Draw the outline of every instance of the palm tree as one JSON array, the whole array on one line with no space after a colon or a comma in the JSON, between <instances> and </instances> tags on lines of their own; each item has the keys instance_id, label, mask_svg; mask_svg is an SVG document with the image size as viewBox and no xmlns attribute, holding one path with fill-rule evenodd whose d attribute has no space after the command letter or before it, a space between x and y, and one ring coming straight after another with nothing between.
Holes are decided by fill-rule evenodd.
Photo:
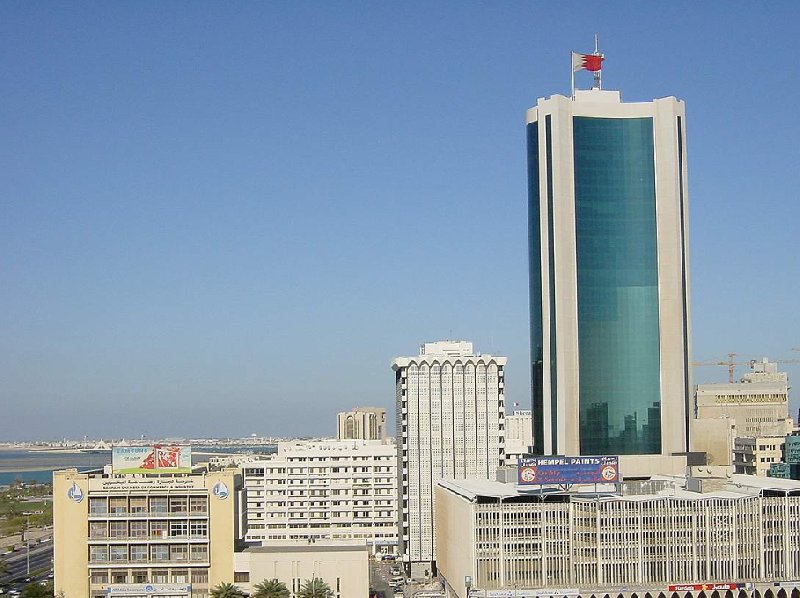
<instances>
[{"instance_id":1,"label":"palm tree","mask_svg":"<svg viewBox=\"0 0 800 598\"><path fill-rule=\"evenodd\" d=\"M210 594L212 598L245 598L245 595L239 587L230 583L222 582L212 588Z\"/></svg>"},{"instance_id":2,"label":"palm tree","mask_svg":"<svg viewBox=\"0 0 800 598\"><path fill-rule=\"evenodd\" d=\"M328 584L321 579L316 577L305 581L298 594L298 598L331 598L335 595Z\"/></svg>"},{"instance_id":3,"label":"palm tree","mask_svg":"<svg viewBox=\"0 0 800 598\"><path fill-rule=\"evenodd\" d=\"M251 598L290 598L290 593L285 584L275 579L269 580L265 580L259 583L254 585L254 591L251 595Z\"/></svg>"}]
</instances>

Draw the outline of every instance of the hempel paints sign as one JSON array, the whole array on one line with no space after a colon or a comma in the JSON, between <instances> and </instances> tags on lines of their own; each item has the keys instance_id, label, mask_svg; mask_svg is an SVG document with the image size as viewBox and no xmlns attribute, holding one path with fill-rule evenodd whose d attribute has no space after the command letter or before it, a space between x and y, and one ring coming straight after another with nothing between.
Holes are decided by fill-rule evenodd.
<instances>
[{"instance_id":1,"label":"hempel paints sign","mask_svg":"<svg viewBox=\"0 0 800 598\"><path fill-rule=\"evenodd\" d=\"M616 483L620 481L619 470L619 458L615 456L593 456L571 457L551 456L553 457L531 457L519 459L517 483L521 485L600 483Z\"/></svg>"},{"instance_id":2,"label":"hempel paints sign","mask_svg":"<svg viewBox=\"0 0 800 598\"><path fill-rule=\"evenodd\" d=\"M112 468L115 473L143 473L148 474L171 473L191 473L191 448L187 446L175 446L156 445L152 446L118 447L112 448Z\"/></svg>"}]
</instances>

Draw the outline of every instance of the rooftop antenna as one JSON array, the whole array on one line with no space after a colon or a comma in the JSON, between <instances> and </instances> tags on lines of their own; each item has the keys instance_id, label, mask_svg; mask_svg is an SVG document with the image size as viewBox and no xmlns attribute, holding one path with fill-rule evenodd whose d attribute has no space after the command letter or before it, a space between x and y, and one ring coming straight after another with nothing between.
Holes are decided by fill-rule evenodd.
<instances>
[{"instance_id":1,"label":"rooftop antenna","mask_svg":"<svg viewBox=\"0 0 800 598\"><path fill-rule=\"evenodd\" d=\"M604 56L599 50L599 42L598 35L595 33L595 48L593 54L583 54L575 52L571 52L571 89L572 93L571 98L575 100L575 72L582 70L586 70L592 72L594 76L594 81L592 89L602 89L601 71Z\"/></svg>"},{"instance_id":2,"label":"rooftop antenna","mask_svg":"<svg viewBox=\"0 0 800 598\"><path fill-rule=\"evenodd\" d=\"M602 89L602 85L601 76L602 71L603 70L599 69L594 72L594 83L593 88L600 90ZM593 55L602 57L602 55L599 51L599 45L598 34L595 34L594 37L595 46Z\"/></svg>"}]
</instances>

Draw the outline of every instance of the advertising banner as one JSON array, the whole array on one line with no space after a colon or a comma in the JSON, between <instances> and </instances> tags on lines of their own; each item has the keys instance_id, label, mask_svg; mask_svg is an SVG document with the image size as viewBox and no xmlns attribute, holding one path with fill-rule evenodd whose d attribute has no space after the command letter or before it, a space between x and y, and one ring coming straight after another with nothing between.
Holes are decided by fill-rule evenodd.
<instances>
[{"instance_id":1,"label":"advertising banner","mask_svg":"<svg viewBox=\"0 0 800 598\"><path fill-rule=\"evenodd\" d=\"M577 457L545 456L523 458L519 460L517 481L519 485L616 483L620 481L619 468L619 458L615 456L589 456Z\"/></svg>"},{"instance_id":2,"label":"advertising banner","mask_svg":"<svg viewBox=\"0 0 800 598\"><path fill-rule=\"evenodd\" d=\"M145 473L149 474L172 473L191 473L191 448L187 446L169 446L156 445L152 446L120 447L112 447L112 469L114 473Z\"/></svg>"},{"instance_id":3,"label":"advertising banner","mask_svg":"<svg viewBox=\"0 0 800 598\"><path fill-rule=\"evenodd\" d=\"M707 583L703 584L677 584L668 586L670 592L695 591L717 591L722 590L726 591L731 590L736 590L739 586L734 583Z\"/></svg>"}]
</instances>

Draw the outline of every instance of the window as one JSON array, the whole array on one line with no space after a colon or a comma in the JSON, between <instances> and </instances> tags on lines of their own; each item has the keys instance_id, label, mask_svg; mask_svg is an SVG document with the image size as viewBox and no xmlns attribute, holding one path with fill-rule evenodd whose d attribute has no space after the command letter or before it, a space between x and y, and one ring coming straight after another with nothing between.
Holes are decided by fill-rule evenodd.
<instances>
[{"instance_id":1,"label":"window","mask_svg":"<svg viewBox=\"0 0 800 598\"><path fill-rule=\"evenodd\" d=\"M168 521L150 521L150 537L165 538L168 536Z\"/></svg>"},{"instance_id":2,"label":"window","mask_svg":"<svg viewBox=\"0 0 800 598\"><path fill-rule=\"evenodd\" d=\"M90 562L106 562L108 559L108 546L90 546Z\"/></svg>"},{"instance_id":3,"label":"window","mask_svg":"<svg viewBox=\"0 0 800 598\"><path fill-rule=\"evenodd\" d=\"M191 574L191 582L194 584L208 583L208 571L205 569L192 569Z\"/></svg>"},{"instance_id":4,"label":"window","mask_svg":"<svg viewBox=\"0 0 800 598\"><path fill-rule=\"evenodd\" d=\"M169 560L169 545L151 545L150 550L151 560L156 561L165 561ZM166 579L162 582L156 582L159 583L166 583Z\"/></svg>"},{"instance_id":5,"label":"window","mask_svg":"<svg viewBox=\"0 0 800 598\"><path fill-rule=\"evenodd\" d=\"M130 545L130 560L133 561L139 561L137 562L147 561L148 555L148 550L146 545Z\"/></svg>"},{"instance_id":6,"label":"window","mask_svg":"<svg viewBox=\"0 0 800 598\"><path fill-rule=\"evenodd\" d=\"M249 572L234 572L234 582L249 582L250 579Z\"/></svg>"},{"instance_id":7,"label":"window","mask_svg":"<svg viewBox=\"0 0 800 598\"><path fill-rule=\"evenodd\" d=\"M172 583L188 583L188 570L184 569L177 569L173 570L172 577Z\"/></svg>"},{"instance_id":8,"label":"window","mask_svg":"<svg viewBox=\"0 0 800 598\"><path fill-rule=\"evenodd\" d=\"M131 521L130 524L130 536L136 538L147 537L147 521Z\"/></svg>"},{"instance_id":9,"label":"window","mask_svg":"<svg viewBox=\"0 0 800 598\"><path fill-rule=\"evenodd\" d=\"M148 582L148 577L147 572L143 571L137 571L139 570L133 572L133 583L142 584Z\"/></svg>"},{"instance_id":10,"label":"window","mask_svg":"<svg viewBox=\"0 0 800 598\"><path fill-rule=\"evenodd\" d=\"M194 514L207 512L207 497L203 496L197 497L190 497L189 501L190 509L190 513Z\"/></svg>"},{"instance_id":11,"label":"window","mask_svg":"<svg viewBox=\"0 0 800 598\"><path fill-rule=\"evenodd\" d=\"M109 561L128 561L128 548L125 544L121 546L110 546L109 553Z\"/></svg>"},{"instance_id":12,"label":"window","mask_svg":"<svg viewBox=\"0 0 800 598\"><path fill-rule=\"evenodd\" d=\"M147 511L147 497L130 497L130 513L143 513Z\"/></svg>"},{"instance_id":13,"label":"window","mask_svg":"<svg viewBox=\"0 0 800 598\"><path fill-rule=\"evenodd\" d=\"M108 583L108 571L92 571L90 580L92 584L103 584Z\"/></svg>"},{"instance_id":14,"label":"window","mask_svg":"<svg viewBox=\"0 0 800 598\"><path fill-rule=\"evenodd\" d=\"M123 538L127 537L127 521L111 521L109 524L109 537L114 538Z\"/></svg>"},{"instance_id":15,"label":"window","mask_svg":"<svg viewBox=\"0 0 800 598\"><path fill-rule=\"evenodd\" d=\"M101 539L107 537L107 525L105 521L101 522L90 522L89 529L89 537L93 539Z\"/></svg>"},{"instance_id":16,"label":"window","mask_svg":"<svg viewBox=\"0 0 800 598\"><path fill-rule=\"evenodd\" d=\"M106 514L108 511L108 504L106 498L89 498L89 510L91 514Z\"/></svg>"},{"instance_id":17,"label":"window","mask_svg":"<svg viewBox=\"0 0 800 598\"><path fill-rule=\"evenodd\" d=\"M185 545L170 545L170 560L177 561L188 561L188 547Z\"/></svg>"},{"instance_id":18,"label":"window","mask_svg":"<svg viewBox=\"0 0 800 598\"><path fill-rule=\"evenodd\" d=\"M190 548L191 548L191 560L197 562L204 562L208 560L208 546L203 544L192 544Z\"/></svg>"},{"instance_id":19,"label":"window","mask_svg":"<svg viewBox=\"0 0 800 598\"><path fill-rule=\"evenodd\" d=\"M111 579L112 583L116 584L120 584L127 583L128 577L127 572L112 572Z\"/></svg>"},{"instance_id":20,"label":"window","mask_svg":"<svg viewBox=\"0 0 800 598\"><path fill-rule=\"evenodd\" d=\"M150 511L153 513L167 513L168 509L168 502L166 497L152 497L149 499L150 503Z\"/></svg>"},{"instance_id":21,"label":"window","mask_svg":"<svg viewBox=\"0 0 800 598\"><path fill-rule=\"evenodd\" d=\"M152 583L168 583L168 571L164 570L152 570Z\"/></svg>"},{"instance_id":22,"label":"window","mask_svg":"<svg viewBox=\"0 0 800 598\"><path fill-rule=\"evenodd\" d=\"M190 527L190 536L193 538L203 538L207 537L208 533L208 525L207 521L192 521L189 523Z\"/></svg>"},{"instance_id":23,"label":"window","mask_svg":"<svg viewBox=\"0 0 800 598\"><path fill-rule=\"evenodd\" d=\"M187 537L188 533L188 521L171 521L170 524L170 531L169 535L174 538L176 537L180 538Z\"/></svg>"},{"instance_id":24,"label":"window","mask_svg":"<svg viewBox=\"0 0 800 598\"><path fill-rule=\"evenodd\" d=\"M169 501L169 513L188 513L188 497L171 497Z\"/></svg>"},{"instance_id":25,"label":"window","mask_svg":"<svg viewBox=\"0 0 800 598\"><path fill-rule=\"evenodd\" d=\"M109 500L109 512L116 514L123 514L127 513L127 497L111 497Z\"/></svg>"}]
</instances>

